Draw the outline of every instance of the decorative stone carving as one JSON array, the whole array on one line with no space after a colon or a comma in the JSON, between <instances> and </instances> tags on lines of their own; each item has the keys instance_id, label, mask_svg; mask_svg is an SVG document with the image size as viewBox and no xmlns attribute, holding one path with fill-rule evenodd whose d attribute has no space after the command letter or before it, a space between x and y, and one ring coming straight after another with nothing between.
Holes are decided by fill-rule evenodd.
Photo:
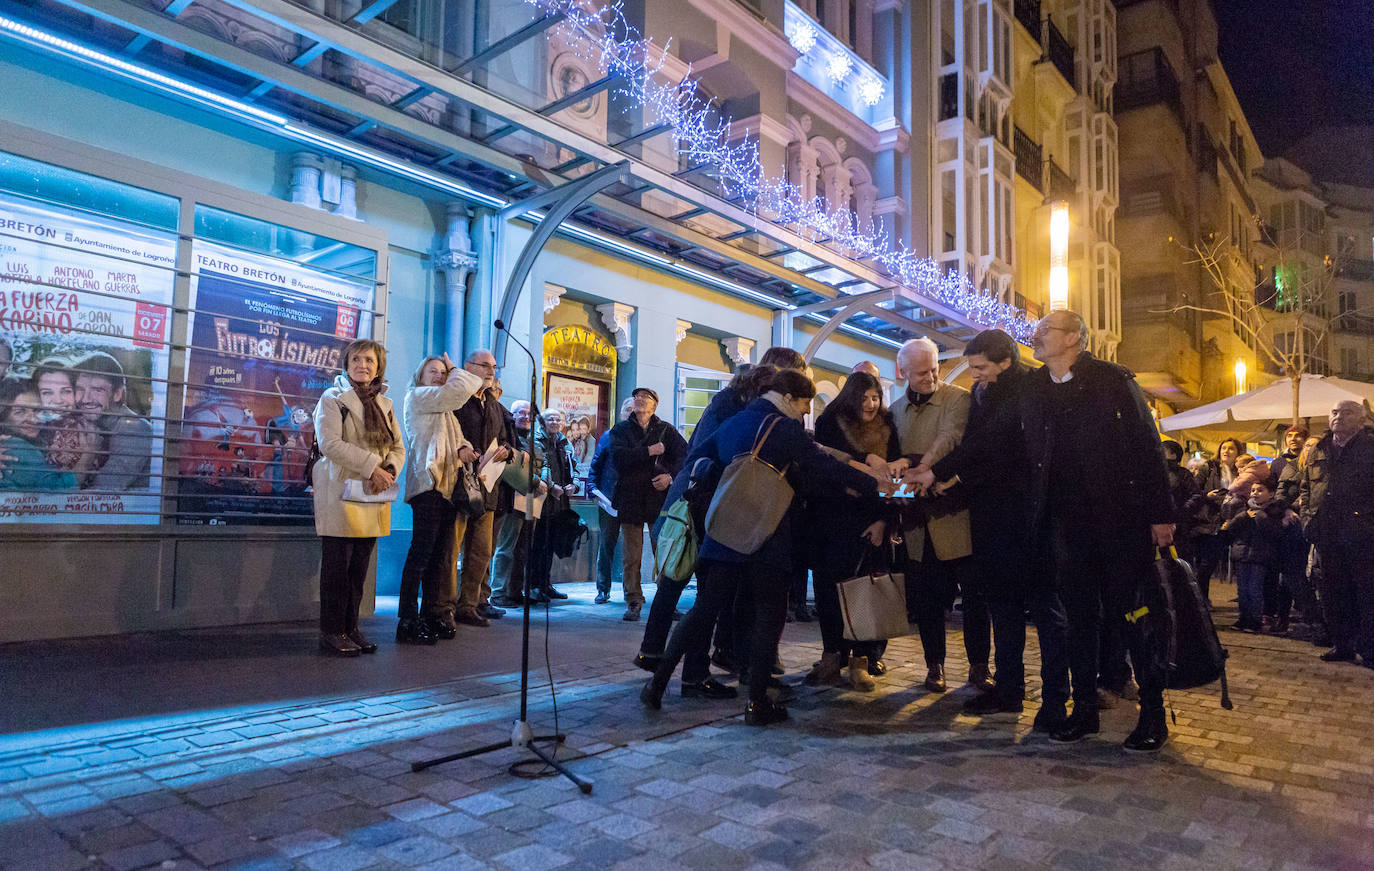
<instances>
[{"instance_id":1,"label":"decorative stone carving","mask_svg":"<svg viewBox=\"0 0 1374 871\"><path fill-rule=\"evenodd\" d=\"M322 206L320 192L323 167L323 159L318 155L307 152L298 152L292 155L290 195L291 202L319 210Z\"/></svg>"},{"instance_id":2,"label":"decorative stone carving","mask_svg":"<svg viewBox=\"0 0 1374 871\"><path fill-rule=\"evenodd\" d=\"M546 318L559 304L563 295L567 292L566 288L561 286L546 282L544 290L543 313Z\"/></svg>"},{"instance_id":3,"label":"decorative stone carving","mask_svg":"<svg viewBox=\"0 0 1374 871\"><path fill-rule=\"evenodd\" d=\"M601 314L603 322L612 333L614 337L619 359L622 363L628 361L633 346L630 339L630 320L636 311L635 307L622 303L608 303L597 307L597 311Z\"/></svg>"},{"instance_id":4,"label":"decorative stone carving","mask_svg":"<svg viewBox=\"0 0 1374 871\"><path fill-rule=\"evenodd\" d=\"M463 316L466 309L466 279L478 264L478 259L471 249L469 216L466 204L460 201L450 201L446 206L447 227L443 247L436 252L433 261L436 269L443 272L449 313L448 348L456 350L462 347L462 330Z\"/></svg>"},{"instance_id":5,"label":"decorative stone carving","mask_svg":"<svg viewBox=\"0 0 1374 871\"><path fill-rule=\"evenodd\" d=\"M752 351L756 344L755 340L741 337L730 337L721 340L721 344L724 348L729 359L737 366L751 363Z\"/></svg>"},{"instance_id":6,"label":"decorative stone carving","mask_svg":"<svg viewBox=\"0 0 1374 871\"><path fill-rule=\"evenodd\" d=\"M679 344L684 340L688 330L692 327L692 323L682 319L677 319L676 324L675 344Z\"/></svg>"}]
</instances>

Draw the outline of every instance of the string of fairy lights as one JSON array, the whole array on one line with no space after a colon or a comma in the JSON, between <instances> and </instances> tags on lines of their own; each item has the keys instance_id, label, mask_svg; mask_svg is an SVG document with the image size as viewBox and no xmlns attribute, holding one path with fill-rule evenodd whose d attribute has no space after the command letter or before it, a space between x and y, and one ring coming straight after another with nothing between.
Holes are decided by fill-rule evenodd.
<instances>
[{"instance_id":1,"label":"string of fairy lights","mask_svg":"<svg viewBox=\"0 0 1374 871\"><path fill-rule=\"evenodd\" d=\"M938 263L892 240L875 221L864 227L847 204L833 204L820 196L806 196L801 187L782 178L769 177L762 166L757 140L749 136L732 140L730 119L720 116L714 104L700 95L690 73L679 82L669 83L660 75L667 50L658 53L627 19L618 1L601 7L572 0L524 0L545 13L561 14L560 36L572 52L605 74L617 77L616 92L632 105L644 109L652 122L671 128L679 154L691 166L709 166L725 198L736 201L754 216L797 229L814 241L826 241L852 259L872 262L904 286L967 316L975 324L1003 329L1020 341L1028 341L1034 325L1023 311L972 285L967 277L954 271L944 272Z\"/></svg>"}]
</instances>

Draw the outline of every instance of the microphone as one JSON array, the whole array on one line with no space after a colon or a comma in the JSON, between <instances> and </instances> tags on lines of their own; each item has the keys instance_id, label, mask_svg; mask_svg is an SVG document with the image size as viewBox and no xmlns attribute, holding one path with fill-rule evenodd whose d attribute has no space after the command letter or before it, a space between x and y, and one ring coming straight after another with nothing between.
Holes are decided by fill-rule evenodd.
<instances>
[{"instance_id":1,"label":"microphone","mask_svg":"<svg viewBox=\"0 0 1374 871\"><path fill-rule=\"evenodd\" d=\"M506 333L508 339L516 343L527 355L530 358L532 365L536 365L534 356L528 347L523 344L518 338L517 339L502 319L497 319L493 322L495 328Z\"/></svg>"}]
</instances>

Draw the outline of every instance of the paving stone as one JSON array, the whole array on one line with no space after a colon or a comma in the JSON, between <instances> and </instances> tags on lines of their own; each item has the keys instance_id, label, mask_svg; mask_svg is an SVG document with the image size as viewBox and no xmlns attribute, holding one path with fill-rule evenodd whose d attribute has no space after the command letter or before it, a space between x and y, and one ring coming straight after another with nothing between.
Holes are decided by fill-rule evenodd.
<instances>
[{"instance_id":1,"label":"paving stone","mask_svg":"<svg viewBox=\"0 0 1374 871\"><path fill-rule=\"evenodd\" d=\"M571 862L573 858L541 844L531 844L493 857L495 863L515 871L538 871L560 867Z\"/></svg>"}]
</instances>

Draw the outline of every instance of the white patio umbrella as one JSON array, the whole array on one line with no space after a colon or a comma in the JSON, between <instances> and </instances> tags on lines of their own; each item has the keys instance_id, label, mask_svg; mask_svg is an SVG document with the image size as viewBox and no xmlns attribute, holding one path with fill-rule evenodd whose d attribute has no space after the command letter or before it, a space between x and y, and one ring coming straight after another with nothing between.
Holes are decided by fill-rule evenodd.
<instances>
[{"instance_id":1,"label":"white patio umbrella","mask_svg":"<svg viewBox=\"0 0 1374 871\"><path fill-rule=\"evenodd\" d=\"M1195 431L1242 434L1257 438L1272 439L1276 426L1290 421L1292 414L1292 384L1290 378L1283 378L1255 390L1220 400L1161 419L1160 428L1164 432ZM1299 395L1299 414L1303 419L1314 418L1325 420L1331 409L1338 401L1351 400L1361 403L1368 413L1374 405L1374 384L1309 374L1302 374Z\"/></svg>"}]
</instances>

